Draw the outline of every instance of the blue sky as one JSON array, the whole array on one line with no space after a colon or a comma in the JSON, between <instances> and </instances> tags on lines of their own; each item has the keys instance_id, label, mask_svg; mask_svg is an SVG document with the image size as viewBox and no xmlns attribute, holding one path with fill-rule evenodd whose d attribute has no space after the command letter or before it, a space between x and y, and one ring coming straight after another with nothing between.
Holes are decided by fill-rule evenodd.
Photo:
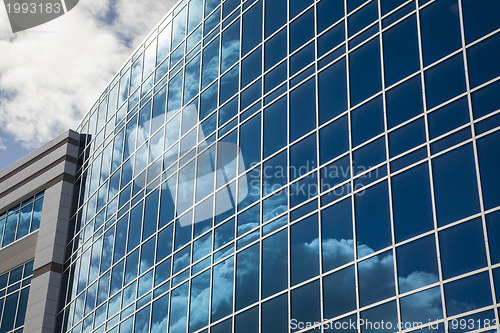
<instances>
[{"instance_id":1,"label":"blue sky","mask_svg":"<svg viewBox=\"0 0 500 333\"><path fill-rule=\"evenodd\" d=\"M106 85L139 44L173 5L176 1L132 0L82 0L75 8L59 18L40 26L15 34L11 32L4 7L0 6L0 47L2 54L0 61L0 171L26 154L70 128L75 129L85 113L89 110Z\"/></svg>"}]
</instances>

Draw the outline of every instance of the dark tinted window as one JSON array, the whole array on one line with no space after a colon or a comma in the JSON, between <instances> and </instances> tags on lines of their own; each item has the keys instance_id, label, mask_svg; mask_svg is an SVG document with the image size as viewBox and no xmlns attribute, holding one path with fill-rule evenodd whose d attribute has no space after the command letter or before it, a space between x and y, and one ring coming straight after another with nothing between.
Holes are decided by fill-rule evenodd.
<instances>
[{"instance_id":1,"label":"dark tinted window","mask_svg":"<svg viewBox=\"0 0 500 333\"><path fill-rule=\"evenodd\" d=\"M499 28L500 26L500 2L493 0L462 0L462 6L464 21L465 35L467 43L470 43L479 38Z\"/></svg>"},{"instance_id":2,"label":"dark tinted window","mask_svg":"<svg viewBox=\"0 0 500 333\"><path fill-rule=\"evenodd\" d=\"M287 100L285 96L264 110L264 141L263 145L264 149L264 158L270 155L285 145L287 140Z\"/></svg>"},{"instance_id":3,"label":"dark tinted window","mask_svg":"<svg viewBox=\"0 0 500 333\"><path fill-rule=\"evenodd\" d=\"M413 241L397 248L396 251L399 289L401 293L404 293L439 281L437 255L434 235L429 236Z\"/></svg>"},{"instance_id":4,"label":"dark tinted window","mask_svg":"<svg viewBox=\"0 0 500 333\"><path fill-rule=\"evenodd\" d=\"M389 134L389 147L390 157L394 157L423 143L426 141L425 125L423 116L418 119L390 133Z\"/></svg>"},{"instance_id":5,"label":"dark tinted window","mask_svg":"<svg viewBox=\"0 0 500 333\"><path fill-rule=\"evenodd\" d=\"M430 139L433 139L458 127L465 124L470 121L468 102L465 97L444 106L428 114L428 122Z\"/></svg>"},{"instance_id":6,"label":"dark tinted window","mask_svg":"<svg viewBox=\"0 0 500 333\"><path fill-rule=\"evenodd\" d=\"M384 130L383 104L382 96L380 96L355 109L351 113L351 119L352 143L354 147L379 134Z\"/></svg>"},{"instance_id":7,"label":"dark tinted window","mask_svg":"<svg viewBox=\"0 0 500 333\"><path fill-rule=\"evenodd\" d=\"M365 44L358 49L352 52L349 59L350 69L349 68L350 77L351 99L351 105L355 105L379 91L381 89L380 60L380 47L378 38L375 39Z\"/></svg>"},{"instance_id":8,"label":"dark tinted window","mask_svg":"<svg viewBox=\"0 0 500 333\"><path fill-rule=\"evenodd\" d=\"M387 113L387 123L389 129L423 112L422 91L421 80L420 76L416 76L400 84L386 93Z\"/></svg>"},{"instance_id":9,"label":"dark tinted window","mask_svg":"<svg viewBox=\"0 0 500 333\"><path fill-rule=\"evenodd\" d=\"M267 333L284 332L288 331L289 326L288 319L288 303L287 294L284 294L262 304L262 333Z\"/></svg>"},{"instance_id":10,"label":"dark tinted window","mask_svg":"<svg viewBox=\"0 0 500 333\"><path fill-rule=\"evenodd\" d=\"M492 263L495 264L500 262L500 212L499 211L486 215L486 219L488 234L488 242L490 253Z\"/></svg>"},{"instance_id":11,"label":"dark tinted window","mask_svg":"<svg viewBox=\"0 0 500 333\"><path fill-rule=\"evenodd\" d=\"M315 96L316 92L315 85L315 79L313 78L301 85L296 89L290 92L290 141L292 142L309 132L316 127L316 101Z\"/></svg>"},{"instance_id":12,"label":"dark tinted window","mask_svg":"<svg viewBox=\"0 0 500 333\"><path fill-rule=\"evenodd\" d=\"M265 39L269 36L279 28L284 25L287 19L287 0L276 0L274 1L267 1L265 4Z\"/></svg>"},{"instance_id":13,"label":"dark tinted window","mask_svg":"<svg viewBox=\"0 0 500 333\"><path fill-rule=\"evenodd\" d=\"M320 33L338 20L344 16L344 1L328 0L323 0L317 4L317 27L318 33Z\"/></svg>"},{"instance_id":14,"label":"dark tinted window","mask_svg":"<svg viewBox=\"0 0 500 333\"><path fill-rule=\"evenodd\" d=\"M327 318L332 318L351 311L356 308L356 287L354 266L350 266L341 270L324 277L323 279L324 317Z\"/></svg>"},{"instance_id":15,"label":"dark tinted window","mask_svg":"<svg viewBox=\"0 0 500 333\"><path fill-rule=\"evenodd\" d=\"M356 231L358 247L358 257L362 257L366 255L390 245L391 239L389 205L387 182L385 181L359 193L355 197Z\"/></svg>"},{"instance_id":16,"label":"dark tinted window","mask_svg":"<svg viewBox=\"0 0 500 333\"><path fill-rule=\"evenodd\" d=\"M322 238L323 271L325 272L354 260L354 249L353 236L351 199L348 198L325 209L321 212Z\"/></svg>"},{"instance_id":17,"label":"dark tinted window","mask_svg":"<svg viewBox=\"0 0 500 333\"><path fill-rule=\"evenodd\" d=\"M498 167L500 160L500 132L495 132L477 141L477 145L479 162L479 166L481 174L481 181L484 203L486 210L494 207L500 205L500 194L498 190L500 183L500 176L498 172Z\"/></svg>"},{"instance_id":18,"label":"dark tinted window","mask_svg":"<svg viewBox=\"0 0 500 333\"><path fill-rule=\"evenodd\" d=\"M463 54L457 54L425 72L426 95L427 105L428 109L432 108L466 91L463 61Z\"/></svg>"},{"instance_id":19,"label":"dark tinted window","mask_svg":"<svg viewBox=\"0 0 500 333\"><path fill-rule=\"evenodd\" d=\"M471 89L500 75L500 65L496 56L500 47L500 34L497 34L469 48L467 54L469 76Z\"/></svg>"},{"instance_id":20,"label":"dark tinted window","mask_svg":"<svg viewBox=\"0 0 500 333\"><path fill-rule=\"evenodd\" d=\"M461 47L460 25L457 0L441 0L433 3L421 10L420 15L423 54L425 67Z\"/></svg>"},{"instance_id":21,"label":"dark tinted window","mask_svg":"<svg viewBox=\"0 0 500 333\"><path fill-rule=\"evenodd\" d=\"M319 264L318 219L317 215L314 215L291 226L291 232L290 236L291 246L290 250L291 264L291 284L294 285L304 281L314 276L319 274Z\"/></svg>"},{"instance_id":22,"label":"dark tinted window","mask_svg":"<svg viewBox=\"0 0 500 333\"><path fill-rule=\"evenodd\" d=\"M486 264L485 241L483 235L482 223L480 219L476 219L439 232L441 259L443 274L443 278L445 279L484 267Z\"/></svg>"},{"instance_id":23,"label":"dark tinted window","mask_svg":"<svg viewBox=\"0 0 500 333\"><path fill-rule=\"evenodd\" d=\"M404 323L417 322L428 322L440 319L443 317L441 294L440 287L434 287L400 299L402 320Z\"/></svg>"},{"instance_id":24,"label":"dark tinted window","mask_svg":"<svg viewBox=\"0 0 500 333\"><path fill-rule=\"evenodd\" d=\"M261 0L249 10L243 14L242 21L242 56L243 56L252 49L258 44L262 41L262 5L263 1Z\"/></svg>"},{"instance_id":25,"label":"dark tinted window","mask_svg":"<svg viewBox=\"0 0 500 333\"><path fill-rule=\"evenodd\" d=\"M447 315L452 316L461 313L466 312L492 304L491 288L488 273L484 272L479 274L461 279L445 284L444 287L445 300L447 305Z\"/></svg>"},{"instance_id":26,"label":"dark tinted window","mask_svg":"<svg viewBox=\"0 0 500 333\"><path fill-rule=\"evenodd\" d=\"M288 249L287 230L284 230L262 241L262 247L262 298L265 298L286 288L288 284ZM286 312L286 306L285 308L285 314Z\"/></svg>"},{"instance_id":27,"label":"dark tinted window","mask_svg":"<svg viewBox=\"0 0 500 333\"><path fill-rule=\"evenodd\" d=\"M364 311L360 313L361 318L367 322L378 323L384 322L385 323L384 327L396 327L398 322L397 307L395 300L391 302L382 304ZM367 326L364 330L363 328L363 333L372 332L394 332L394 329L387 329L383 330L381 329L377 329L373 326Z\"/></svg>"},{"instance_id":28,"label":"dark tinted window","mask_svg":"<svg viewBox=\"0 0 500 333\"><path fill-rule=\"evenodd\" d=\"M242 60L242 71L241 86L244 87L251 82L256 78L262 74L262 50L263 49L259 48L252 52L249 56Z\"/></svg>"},{"instance_id":29,"label":"dark tinted window","mask_svg":"<svg viewBox=\"0 0 500 333\"><path fill-rule=\"evenodd\" d=\"M320 130L320 165L334 158L343 153L349 149L348 122L348 116L344 116L339 119L328 125Z\"/></svg>"},{"instance_id":30,"label":"dark tinted window","mask_svg":"<svg viewBox=\"0 0 500 333\"><path fill-rule=\"evenodd\" d=\"M345 57L323 71L318 74L318 94L319 116L320 125L324 123L330 119L340 114L347 109L347 88L346 65ZM331 87L336 87L335 89L331 89Z\"/></svg>"},{"instance_id":31,"label":"dark tinted window","mask_svg":"<svg viewBox=\"0 0 500 333\"><path fill-rule=\"evenodd\" d=\"M388 251L381 254L363 261L358 264L359 285L360 303L360 307L362 307L377 302L395 295L394 268L392 251Z\"/></svg>"},{"instance_id":32,"label":"dark tinted window","mask_svg":"<svg viewBox=\"0 0 500 333\"><path fill-rule=\"evenodd\" d=\"M463 218L473 214L479 211L479 201L477 191L476 171L475 171L473 151L471 145L466 145L438 157L432 161L433 170L434 186L438 224L441 226Z\"/></svg>"},{"instance_id":33,"label":"dark tinted window","mask_svg":"<svg viewBox=\"0 0 500 333\"><path fill-rule=\"evenodd\" d=\"M290 41L289 39L290 52L294 51L304 44L314 36L314 8L310 8L307 12L303 14L291 23L290 24Z\"/></svg>"},{"instance_id":34,"label":"dark tinted window","mask_svg":"<svg viewBox=\"0 0 500 333\"><path fill-rule=\"evenodd\" d=\"M425 163L392 177L392 191L393 209L396 241L399 242L430 230L434 227L432 210L429 171L427 163Z\"/></svg>"},{"instance_id":35,"label":"dark tinted window","mask_svg":"<svg viewBox=\"0 0 500 333\"><path fill-rule=\"evenodd\" d=\"M286 43L287 37L287 32L286 28L285 28L265 43L265 55L264 59L265 69L266 71L277 63L287 55L287 47Z\"/></svg>"}]
</instances>

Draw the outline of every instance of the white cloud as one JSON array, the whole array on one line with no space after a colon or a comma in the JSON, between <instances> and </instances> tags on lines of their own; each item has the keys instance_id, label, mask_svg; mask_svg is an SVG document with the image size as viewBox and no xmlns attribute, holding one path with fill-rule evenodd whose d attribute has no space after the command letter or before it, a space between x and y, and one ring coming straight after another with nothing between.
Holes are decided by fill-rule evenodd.
<instances>
[{"instance_id":1,"label":"white cloud","mask_svg":"<svg viewBox=\"0 0 500 333\"><path fill-rule=\"evenodd\" d=\"M0 34L0 47L2 54L0 61L0 128L3 133L10 136L25 147L32 149L53 138L68 128L76 128L83 116L91 107L112 77L133 51L171 7L175 1L134 0L84 0L68 13L53 21L35 28L15 34ZM0 140L0 149L8 143Z\"/></svg>"}]
</instances>

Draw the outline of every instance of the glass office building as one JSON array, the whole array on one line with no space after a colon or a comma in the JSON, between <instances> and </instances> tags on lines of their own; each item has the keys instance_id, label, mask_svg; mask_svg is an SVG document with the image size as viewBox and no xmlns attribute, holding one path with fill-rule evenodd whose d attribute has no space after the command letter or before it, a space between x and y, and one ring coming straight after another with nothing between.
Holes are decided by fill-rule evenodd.
<instances>
[{"instance_id":1,"label":"glass office building","mask_svg":"<svg viewBox=\"0 0 500 333\"><path fill-rule=\"evenodd\" d=\"M500 282L500 2L493 0L246 0L184 0L177 3L111 81L77 130L86 135L76 180L78 201L69 237L58 323L60 332L184 332L373 332L416 331L431 332L497 331Z\"/></svg>"}]
</instances>

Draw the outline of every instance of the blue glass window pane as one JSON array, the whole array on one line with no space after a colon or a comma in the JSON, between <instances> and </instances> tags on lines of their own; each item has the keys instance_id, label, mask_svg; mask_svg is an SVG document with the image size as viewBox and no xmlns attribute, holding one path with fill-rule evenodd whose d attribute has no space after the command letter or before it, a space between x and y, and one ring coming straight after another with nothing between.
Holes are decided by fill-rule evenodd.
<instances>
[{"instance_id":1,"label":"blue glass window pane","mask_svg":"<svg viewBox=\"0 0 500 333\"><path fill-rule=\"evenodd\" d=\"M158 212L159 200L159 190L157 189L145 199L145 208L143 224L143 231L142 240L144 240L154 233L157 229Z\"/></svg>"},{"instance_id":2,"label":"blue glass window pane","mask_svg":"<svg viewBox=\"0 0 500 333\"><path fill-rule=\"evenodd\" d=\"M318 57L320 57L332 50L345 40L345 26L343 22L341 22L330 29L325 33L318 37L317 41L318 53ZM327 0L326 2L343 4L341 1ZM324 2L326 1L324 0L318 4L318 5Z\"/></svg>"},{"instance_id":3,"label":"blue glass window pane","mask_svg":"<svg viewBox=\"0 0 500 333\"><path fill-rule=\"evenodd\" d=\"M171 225L161 231L158 235L158 241L157 258L157 262L166 257L172 252L172 248L173 228L173 224L171 224Z\"/></svg>"},{"instance_id":4,"label":"blue glass window pane","mask_svg":"<svg viewBox=\"0 0 500 333\"><path fill-rule=\"evenodd\" d=\"M392 251L388 251L363 261L358 264L359 285L360 303L361 307L377 302L395 295L394 269L393 256Z\"/></svg>"},{"instance_id":5,"label":"blue glass window pane","mask_svg":"<svg viewBox=\"0 0 500 333\"><path fill-rule=\"evenodd\" d=\"M219 56L219 38L217 38L203 49L203 56L202 79L202 90L211 82L216 78L218 74Z\"/></svg>"},{"instance_id":6,"label":"blue glass window pane","mask_svg":"<svg viewBox=\"0 0 500 333\"><path fill-rule=\"evenodd\" d=\"M429 171L427 163L425 163L392 177L392 191L393 209L396 243L430 230L434 227L432 210Z\"/></svg>"},{"instance_id":7,"label":"blue glass window pane","mask_svg":"<svg viewBox=\"0 0 500 333\"><path fill-rule=\"evenodd\" d=\"M361 5L367 1L365 0L347 0L347 7L348 13L352 12L353 10L357 8Z\"/></svg>"},{"instance_id":8,"label":"blue glass window pane","mask_svg":"<svg viewBox=\"0 0 500 333\"><path fill-rule=\"evenodd\" d=\"M252 52L249 56L242 60L242 71L241 86L244 87L251 82L256 78L262 74L262 49L260 46L258 49Z\"/></svg>"},{"instance_id":9,"label":"blue glass window pane","mask_svg":"<svg viewBox=\"0 0 500 333\"><path fill-rule=\"evenodd\" d=\"M287 62L285 61L276 67L267 74L265 75L264 82L264 93L268 93L269 92L282 83L286 80L287 76Z\"/></svg>"},{"instance_id":10,"label":"blue glass window pane","mask_svg":"<svg viewBox=\"0 0 500 333\"><path fill-rule=\"evenodd\" d=\"M442 226L473 214L479 212L479 201L477 189L476 174L474 163L474 157L471 144L469 144L442 155L432 161L435 197L438 225Z\"/></svg>"},{"instance_id":11,"label":"blue glass window pane","mask_svg":"<svg viewBox=\"0 0 500 333\"><path fill-rule=\"evenodd\" d=\"M262 41L262 5L263 1L261 0L249 10L243 14L242 23L242 57Z\"/></svg>"},{"instance_id":12,"label":"blue glass window pane","mask_svg":"<svg viewBox=\"0 0 500 333\"><path fill-rule=\"evenodd\" d=\"M174 17L172 25L172 49L185 37L186 29L186 18L187 6L182 9L182 11L175 17Z\"/></svg>"},{"instance_id":13,"label":"blue glass window pane","mask_svg":"<svg viewBox=\"0 0 500 333\"><path fill-rule=\"evenodd\" d=\"M290 53L294 51L304 44L314 36L314 8L310 8L307 12L303 14L291 23L290 24L290 38L289 43L290 49ZM295 0L298 1L303 1L299 0Z\"/></svg>"},{"instance_id":14,"label":"blue glass window pane","mask_svg":"<svg viewBox=\"0 0 500 333\"><path fill-rule=\"evenodd\" d=\"M391 128L423 112L422 89L420 76L416 76L400 84L386 93L387 113L387 118L388 128Z\"/></svg>"},{"instance_id":15,"label":"blue glass window pane","mask_svg":"<svg viewBox=\"0 0 500 333\"><path fill-rule=\"evenodd\" d=\"M30 232L32 232L38 229L40 224L42 210L43 202L43 197L35 201L33 210L33 214L30 228Z\"/></svg>"},{"instance_id":16,"label":"blue glass window pane","mask_svg":"<svg viewBox=\"0 0 500 333\"><path fill-rule=\"evenodd\" d=\"M290 93L290 141L292 142L314 129L316 125L316 113L315 82L314 77L301 85Z\"/></svg>"},{"instance_id":17,"label":"blue glass window pane","mask_svg":"<svg viewBox=\"0 0 500 333\"><path fill-rule=\"evenodd\" d=\"M133 249L140 243L141 237L141 228L143 221L143 202L133 208L130 215L129 228L127 247L127 253Z\"/></svg>"},{"instance_id":18,"label":"blue glass window pane","mask_svg":"<svg viewBox=\"0 0 500 333\"><path fill-rule=\"evenodd\" d=\"M267 1L265 4L265 39L269 36L279 28L284 25L287 19L287 0L275 0L273 1Z\"/></svg>"},{"instance_id":19,"label":"blue glass window pane","mask_svg":"<svg viewBox=\"0 0 500 333\"><path fill-rule=\"evenodd\" d=\"M189 331L193 332L200 329L208 324L209 317L210 285L210 270L208 270L203 273L199 275L192 279L191 286L190 314L189 325Z\"/></svg>"},{"instance_id":20,"label":"blue glass window pane","mask_svg":"<svg viewBox=\"0 0 500 333\"><path fill-rule=\"evenodd\" d=\"M319 73L318 78L318 94L319 116L320 124L323 124L329 120L340 114L347 109L347 87L346 66L346 62L345 58L343 58ZM335 87L335 89L331 89L331 87Z\"/></svg>"},{"instance_id":21,"label":"blue glass window pane","mask_svg":"<svg viewBox=\"0 0 500 333\"><path fill-rule=\"evenodd\" d=\"M286 28L275 35L265 43L264 50L265 51L264 56L264 63L266 71L277 63L287 55L287 32Z\"/></svg>"},{"instance_id":22,"label":"blue glass window pane","mask_svg":"<svg viewBox=\"0 0 500 333\"><path fill-rule=\"evenodd\" d=\"M288 315L288 305L287 294L284 294L270 300L262 304L262 333L266 333L287 332L289 328Z\"/></svg>"},{"instance_id":23,"label":"blue glass window pane","mask_svg":"<svg viewBox=\"0 0 500 333\"><path fill-rule=\"evenodd\" d=\"M223 76L221 77L220 98L220 104L223 104L225 102L237 92L239 88L239 66L237 65L228 72Z\"/></svg>"},{"instance_id":24,"label":"blue glass window pane","mask_svg":"<svg viewBox=\"0 0 500 333\"><path fill-rule=\"evenodd\" d=\"M3 238L2 247L6 246L13 242L15 238L16 231L19 213L15 213L8 216L7 216L4 233Z\"/></svg>"},{"instance_id":25,"label":"blue glass window pane","mask_svg":"<svg viewBox=\"0 0 500 333\"><path fill-rule=\"evenodd\" d=\"M474 117L476 119L486 115L499 109L500 109L500 100L497 98L500 94L500 81L490 84L485 87L478 90L471 94L472 98L472 102Z\"/></svg>"},{"instance_id":26,"label":"blue glass window pane","mask_svg":"<svg viewBox=\"0 0 500 333\"><path fill-rule=\"evenodd\" d=\"M425 125L423 116L418 119L390 133L389 134L389 147L390 157L394 157L423 143L426 141Z\"/></svg>"},{"instance_id":27,"label":"blue glass window pane","mask_svg":"<svg viewBox=\"0 0 500 333\"><path fill-rule=\"evenodd\" d=\"M323 0L317 3L317 29L318 33L320 33L344 16L344 1L328 0Z\"/></svg>"},{"instance_id":28,"label":"blue glass window pane","mask_svg":"<svg viewBox=\"0 0 500 333\"><path fill-rule=\"evenodd\" d=\"M211 321L213 322L218 320L231 313L233 308L233 285L234 263L234 258L232 257L213 267L213 277L212 282L213 286L212 291L212 312Z\"/></svg>"},{"instance_id":29,"label":"blue glass window pane","mask_svg":"<svg viewBox=\"0 0 500 333\"><path fill-rule=\"evenodd\" d=\"M261 118L260 114L259 114L243 124L240 129L240 140L239 147L241 151L240 160L240 172L249 169L260 161L261 157L261 146L260 142L261 136Z\"/></svg>"},{"instance_id":30,"label":"blue glass window pane","mask_svg":"<svg viewBox=\"0 0 500 333\"><path fill-rule=\"evenodd\" d=\"M262 81L263 80L259 79L241 93L241 110L245 109L255 101L262 97ZM253 105L250 109L246 110L244 115L242 115L240 119L243 120L247 117L252 115L256 111L260 108L260 103L258 103Z\"/></svg>"},{"instance_id":31,"label":"blue glass window pane","mask_svg":"<svg viewBox=\"0 0 500 333\"><path fill-rule=\"evenodd\" d=\"M286 145L287 137L287 100L285 96L264 110L264 139L263 137L264 158L269 156L281 148Z\"/></svg>"},{"instance_id":32,"label":"blue glass window pane","mask_svg":"<svg viewBox=\"0 0 500 333\"><path fill-rule=\"evenodd\" d=\"M126 260L124 285L128 284L130 282L137 277L138 273L139 253L139 249L137 249L127 256Z\"/></svg>"},{"instance_id":33,"label":"blue glass window pane","mask_svg":"<svg viewBox=\"0 0 500 333\"><path fill-rule=\"evenodd\" d=\"M213 333L222 333L231 332L232 330L232 318L229 318L220 323L219 323L214 326L212 326L210 332Z\"/></svg>"},{"instance_id":34,"label":"blue glass window pane","mask_svg":"<svg viewBox=\"0 0 500 333\"><path fill-rule=\"evenodd\" d=\"M351 96L351 105L355 105L359 103L377 92L381 89L381 78L380 47L378 38L375 38L354 51L349 55L349 67Z\"/></svg>"},{"instance_id":35,"label":"blue glass window pane","mask_svg":"<svg viewBox=\"0 0 500 333\"><path fill-rule=\"evenodd\" d=\"M463 61L463 54L458 54L450 58L430 69L425 72L426 95L427 105L428 109L432 108L466 91Z\"/></svg>"},{"instance_id":36,"label":"blue glass window pane","mask_svg":"<svg viewBox=\"0 0 500 333\"><path fill-rule=\"evenodd\" d=\"M185 73L184 86L184 95L183 104L185 104L191 100L194 96L198 94L199 90L200 68L200 60L201 56L199 54L186 65Z\"/></svg>"},{"instance_id":37,"label":"blue glass window pane","mask_svg":"<svg viewBox=\"0 0 500 333\"><path fill-rule=\"evenodd\" d=\"M301 12L306 8L312 3L312 0L290 0L289 3L289 9L290 13L289 17L292 18L299 14Z\"/></svg>"},{"instance_id":38,"label":"blue glass window pane","mask_svg":"<svg viewBox=\"0 0 500 333\"><path fill-rule=\"evenodd\" d=\"M478 156L481 175L481 180L484 203L486 209L490 209L500 204L500 194L498 191L498 186L500 186L500 177L498 173L498 157L500 153L500 132L495 132L477 141Z\"/></svg>"},{"instance_id":39,"label":"blue glass window pane","mask_svg":"<svg viewBox=\"0 0 500 333\"><path fill-rule=\"evenodd\" d=\"M348 31L350 37L365 28L371 23L377 19L378 15L378 4L376 0L372 0L362 8L355 13L348 17Z\"/></svg>"},{"instance_id":40,"label":"blue glass window pane","mask_svg":"<svg viewBox=\"0 0 500 333\"><path fill-rule=\"evenodd\" d=\"M325 318L332 318L356 309L356 290L355 271L354 266L350 266L341 270L324 277L323 280L324 315Z\"/></svg>"},{"instance_id":41,"label":"blue glass window pane","mask_svg":"<svg viewBox=\"0 0 500 333\"><path fill-rule=\"evenodd\" d=\"M185 283L178 287L171 292L170 313L169 323L169 327L168 332L175 333L182 333L186 332L187 320L188 301L189 283Z\"/></svg>"},{"instance_id":42,"label":"blue glass window pane","mask_svg":"<svg viewBox=\"0 0 500 333\"><path fill-rule=\"evenodd\" d=\"M192 209L188 213L183 215L183 216L176 220L175 225L174 245L176 250L180 248L187 243L191 239L192 221Z\"/></svg>"},{"instance_id":43,"label":"blue glass window pane","mask_svg":"<svg viewBox=\"0 0 500 333\"><path fill-rule=\"evenodd\" d=\"M21 326L24 324L27 306L28 301L29 289L30 288L25 288L21 290L19 299L19 303L17 307L17 314L15 326L16 328Z\"/></svg>"},{"instance_id":44,"label":"blue glass window pane","mask_svg":"<svg viewBox=\"0 0 500 333\"><path fill-rule=\"evenodd\" d=\"M345 181L350 178L351 169L350 168L350 160L349 156L346 156L324 167L320 170L321 184L320 182L321 189L321 193L328 190Z\"/></svg>"},{"instance_id":45,"label":"blue glass window pane","mask_svg":"<svg viewBox=\"0 0 500 333\"><path fill-rule=\"evenodd\" d=\"M443 273L443 279L445 279L487 266L485 248L485 241L483 235L483 231L482 224L480 219L476 219L439 232L441 260Z\"/></svg>"},{"instance_id":46,"label":"blue glass window pane","mask_svg":"<svg viewBox=\"0 0 500 333\"><path fill-rule=\"evenodd\" d=\"M29 233L31 216L32 216L32 209L33 207L31 203L30 205L23 207L20 211L19 217L18 228L16 236L16 239L23 237Z\"/></svg>"},{"instance_id":47,"label":"blue glass window pane","mask_svg":"<svg viewBox=\"0 0 500 333\"><path fill-rule=\"evenodd\" d=\"M304 68L309 64L314 61L314 42L310 42L309 44L291 57L290 62L290 71L289 75L292 76ZM301 73L297 78L301 77L305 73L309 71L304 71L306 72Z\"/></svg>"},{"instance_id":48,"label":"blue glass window pane","mask_svg":"<svg viewBox=\"0 0 500 333\"><path fill-rule=\"evenodd\" d=\"M314 215L291 226L291 284L294 285L304 281L314 276L319 274L319 270L318 221L317 215Z\"/></svg>"},{"instance_id":49,"label":"blue glass window pane","mask_svg":"<svg viewBox=\"0 0 500 333\"><path fill-rule=\"evenodd\" d=\"M348 116L343 116L342 118L338 119L332 123L321 129L319 134L320 146L320 164L323 164L332 159L340 155L349 149Z\"/></svg>"},{"instance_id":50,"label":"blue glass window pane","mask_svg":"<svg viewBox=\"0 0 500 333\"><path fill-rule=\"evenodd\" d=\"M237 254L236 279L235 311L237 311L259 300L259 267L260 247L258 243Z\"/></svg>"},{"instance_id":51,"label":"blue glass window pane","mask_svg":"<svg viewBox=\"0 0 500 333\"><path fill-rule=\"evenodd\" d=\"M469 111L467 99L464 97L438 109L428 115L429 133L430 139L433 139L458 127L465 124L470 121Z\"/></svg>"},{"instance_id":52,"label":"blue glass window pane","mask_svg":"<svg viewBox=\"0 0 500 333\"><path fill-rule=\"evenodd\" d=\"M500 215L499 211L486 215L486 219L488 234L488 242L491 260L493 264L500 263Z\"/></svg>"},{"instance_id":53,"label":"blue glass window pane","mask_svg":"<svg viewBox=\"0 0 500 333\"><path fill-rule=\"evenodd\" d=\"M287 230L283 230L263 240L262 245L262 298L264 299L288 287L288 243Z\"/></svg>"},{"instance_id":54,"label":"blue glass window pane","mask_svg":"<svg viewBox=\"0 0 500 333\"><path fill-rule=\"evenodd\" d=\"M473 88L500 75L500 65L497 60L496 56L500 47L500 34L495 34L487 39L471 47L467 50L468 70L471 88Z\"/></svg>"},{"instance_id":55,"label":"blue glass window pane","mask_svg":"<svg viewBox=\"0 0 500 333\"><path fill-rule=\"evenodd\" d=\"M259 308L260 307L256 306L239 314L235 318L235 332L242 333L259 333Z\"/></svg>"},{"instance_id":56,"label":"blue glass window pane","mask_svg":"<svg viewBox=\"0 0 500 333\"><path fill-rule=\"evenodd\" d=\"M385 80L385 85L389 86L416 71L420 68L420 63L418 47L417 32L417 22L414 14L409 18L395 25L395 26L384 32L383 36L384 44L384 58ZM405 58L405 62L400 60Z\"/></svg>"},{"instance_id":57,"label":"blue glass window pane","mask_svg":"<svg viewBox=\"0 0 500 333\"><path fill-rule=\"evenodd\" d=\"M291 291L291 317L299 322L303 323L310 322L310 323L319 322L321 318L320 299L320 285L319 280L316 280ZM299 330L298 326L295 330L292 325L292 332Z\"/></svg>"},{"instance_id":58,"label":"blue glass window pane","mask_svg":"<svg viewBox=\"0 0 500 333\"><path fill-rule=\"evenodd\" d=\"M381 133L384 129L383 104L382 96L380 96L355 109L351 113L351 125L352 143L354 147L364 142Z\"/></svg>"},{"instance_id":59,"label":"blue glass window pane","mask_svg":"<svg viewBox=\"0 0 500 333\"><path fill-rule=\"evenodd\" d=\"M466 312L492 304L491 288L489 279L488 272L485 272L444 284L444 293L447 306L446 311L448 316L452 316L461 313Z\"/></svg>"},{"instance_id":60,"label":"blue glass window pane","mask_svg":"<svg viewBox=\"0 0 500 333\"><path fill-rule=\"evenodd\" d=\"M285 150L264 163L263 170L263 196L269 194L285 185L287 182L287 155Z\"/></svg>"},{"instance_id":61,"label":"blue glass window pane","mask_svg":"<svg viewBox=\"0 0 500 333\"><path fill-rule=\"evenodd\" d=\"M421 10L420 17L424 66L428 65L461 47L460 25L457 0L445 0L435 2Z\"/></svg>"},{"instance_id":62,"label":"blue glass window pane","mask_svg":"<svg viewBox=\"0 0 500 333\"><path fill-rule=\"evenodd\" d=\"M239 20L238 20L222 33L221 52L221 73L225 72L227 69L239 59L240 45L240 27Z\"/></svg>"},{"instance_id":63,"label":"blue glass window pane","mask_svg":"<svg viewBox=\"0 0 500 333\"><path fill-rule=\"evenodd\" d=\"M411 242L399 247L396 249L399 289L402 294L410 291L439 281L437 256L434 236L432 235Z\"/></svg>"},{"instance_id":64,"label":"blue glass window pane","mask_svg":"<svg viewBox=\"0 0 500 333\"><path fill-rule=\"evenodd\" d=\"M404 323L419 322L425 323L434 321L442 318L443 316L441 294L440 287L435 287L403 298L401 300L401 310L402 320Z\"/></svg>"},{"instance_id":65,"label":"blue glass window pane","mask_svg":"<svg viewBox=\"0 0 500 333\"><path fill-rule=\"evenodd\" d=\"M19 294L19 292L15 292L5 298L5 303L3 311L3 315L2 322L0 328L0 332L4 333L9 331L14 328L14 324L15 316L17 312L17 305Z\"/></svg>"},{"instance_id":66,"label":"blue glass window pane","mask_svg":"<svg viewBox=\"0 0 500 333\"><path fill-rule=\"evenodd\" d=\"M465 37L468 44L479 38L499 28L500 26L500 3L494 0L464 0L462 3L462 7L464 19Z\"/></svg>"},{"instance_id":67,"label":"blue glass window pane","mask_svg":"<svg viewBox=\"0 0 500 333\"><path fill-rule=\"evenodd\" d=\"M316 151L317 153L316 144L316 134L312 134L290 147L290 180L292 181L297 178L303 175L312 170L317 166L316 157Z\"/></svg>"},{"instance_id":68,"label":"blue glass window pane","mask_svg":"<svg viewBox=\"0 0 500 333\"><path fill-rule=\"evenodd\" d=\"M354 151L353 156L353 167L354 175L358 174L371 168L375 166L385 160L386 152L385 141L384 137L382 137Z\"/></svg>"},{"instance_id":69,"label":"blue glass window pane","mask_svg":"<svg viewBox=\"0 0 500 333\"><path fill-rule=\"evenodd\" d=\"M359 258L390 245L391 241L391 234L388 191L386 181L369 188L363 192L356 194L355 199L355 214L358 255Z\"/></svg>"},{"instance_id":70,"label":"blue glass window pane","mask_svg":"<svg viewBox=\"0 0 500 333\"><path fill-rule=\"evenodd\" d=\"M294 207L300 204L313 197L318 195L317 178L317 173L315 172L306 177L294 183L290 187L290 195L289 193L291 207Z\"/></svg>"}]
</instances>

